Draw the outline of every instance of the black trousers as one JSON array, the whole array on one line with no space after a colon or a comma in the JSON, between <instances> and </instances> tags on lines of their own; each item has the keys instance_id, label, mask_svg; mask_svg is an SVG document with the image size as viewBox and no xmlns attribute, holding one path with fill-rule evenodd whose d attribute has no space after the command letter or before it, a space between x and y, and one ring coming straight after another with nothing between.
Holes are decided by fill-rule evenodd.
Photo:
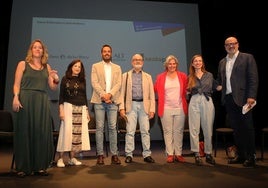
<instances>
[{"instance_id":1,"label":"black trousers","mask_svg":"<svg viewBox=\"0 0 268 188\"><path fill-rule=\"evenodd\" d=\"M255 130L253 125L253 121L252 110L245 114L242 114L242 107L241 107L236 104L235 103L231 94L225 96L225 106L228 117L228 122L229 120L230 125L234 130L234 140L236 145L238 149L238 154L242 159L246 159L255 158Z\"/></svg>"}]
</instances>

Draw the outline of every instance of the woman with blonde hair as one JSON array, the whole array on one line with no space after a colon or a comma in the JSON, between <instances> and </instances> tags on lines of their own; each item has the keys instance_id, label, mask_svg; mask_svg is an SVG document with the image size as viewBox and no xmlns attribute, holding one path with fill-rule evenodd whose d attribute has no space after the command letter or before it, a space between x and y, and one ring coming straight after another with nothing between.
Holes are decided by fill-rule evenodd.
<instances>
[{"instance_id":1,"label":"woman with blonde hair","mask_svg":"<svg viewBox=\"0 0 268 188\"><path fill-rule=\"evenodd\" d=\"M14 122L14 140L15 160L17 175L20 177L33 174L47 176L48 174L47 169L53 159L54 147L53 142L51 114L49 98L47 91L49 87L52 90L56 90L59 82L57 71L53 70L48 63L48 53L47 48L43 42L39 39L35 39L30 45L25 60L19 62L16 69L13 88L14 96L13 100Z\"/></svg>"},{"instance_id":2,"label":"woman with blonde hair","mask_svg":"<svg viewBox=\"0 0 268 188\"><path fill-rule=\"evenodd\" d=\"M181 162L186 162L182 155L183 137L183 133L185 122L185 117L187 114L188 107L186 99L187 75L184 73L178 70L179 62L177 58L173 55L168 55L164 64L165 71L159 74L156 79L154 86L154 90L158 96L158 115L160 118L162 125L164 137L166 154L167 154L167 163L173 163L174 161Z\"/></svg>"}]
</instances>

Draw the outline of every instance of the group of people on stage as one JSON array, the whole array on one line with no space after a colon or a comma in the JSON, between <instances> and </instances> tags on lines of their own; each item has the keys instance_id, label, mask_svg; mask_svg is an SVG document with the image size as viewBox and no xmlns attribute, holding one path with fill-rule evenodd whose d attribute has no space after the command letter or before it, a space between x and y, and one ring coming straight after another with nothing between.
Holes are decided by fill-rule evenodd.
<instances>
[{"instance_id":1,"label":"group of people on stage","mask_svg":"<svg viewBox=\"0 0 268 188\"><path fill-rule=\"evenodd\" d=\"M183 144L183 132L186 119L188 120L190 135L190 145L197 165L203 165L202 158L199 153L199 135L201 127L204 138L205 161L212 165L217 164L212 156L212 141L215 112L212 96L214 91L222 91L222 103L226 109L231 127L234 129L234 135L235 143L238 149L238 155L227 162L231 164L239 163L246 167L252 167L256 166L255 147L255 135L253 123L252 110L243 115L242 109L245 104L251 107L256 101L258 86L258 72L256 63L252 54L240 52L237 37L228 37L224 44L227 55L219 61L217 80L213 78L213 74L206 70L203 56L198 54L193 56L189 66L189 75L179 70L179 59L173 55L168 55L164 63L164 71L158 74L154 83L151 75L143 70L144 58L141 54L134 54L131 59L132 68L124 73L122 73L121 67L112 61L112 47L106 44L101 47L101 61L93 64L91 68L91 85L93 90L90 102L93 106L96 128L97 165L104 165L105 161L103 145L104 137L105 121L107 121L111 158L111 164L122 164L118 154L117 135L117 119L118 113L127 120L126 124L125 147L125 163L131 163L133 159L133 153L135 149L135 131L138 123L141 135L143 161L147 163L155 163L150 146L150 119L155 118L156 108L156 97L158 103L157 114L161 121L165 146L166 163L185 162L182 152ZM67 164L72 165L79 165L83 164L74 156L82 151L87 151L91 149L88 131L88 123L91 117L88 107L86 88L87 86L85 69L83 63L80 59L74 59L68 66L64 76L60 80L57 72L48 63L48 54L47 47L40 39L36 39L30 45L25 60L19 62L16 69L13 89L14 95L13 102L14 120L14 145L16 169L18 177L23 177L34 174L35 175L48 176L47 170L54 156L51 114L49 99L47 89L56 90L60 84L59 105L59 116L61 121L56 152L60 152L57 167L63 167ZM68 161L64 161L65 151L70 155Z\"/></svg>"}]
</instances>

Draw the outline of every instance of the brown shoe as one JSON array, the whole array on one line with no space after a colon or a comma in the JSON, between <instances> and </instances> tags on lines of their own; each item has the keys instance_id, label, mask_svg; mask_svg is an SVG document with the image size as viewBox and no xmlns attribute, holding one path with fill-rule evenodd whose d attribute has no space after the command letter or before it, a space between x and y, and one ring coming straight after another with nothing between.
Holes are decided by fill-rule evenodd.
<instances>
[{"instance_id":1,"label":"brown shoe","mask_svg":"<svg viewBox=\"0 0 268 188\"><path fill-rule=\"evenodd\" d=\"M104 165L104 156L102 155L98 155L97 160L97 165Z\"/></svg>"},{"instance_id":2,"label":"brown shoe","mask_svg":"<svg viewBox=\"0 0 268 188\"><path fill-rule=\"evenodd\" d=\"M121 164L121 162L117 155L113 155L111 158L111 164L119 164L117 165Z\"/></svg>"}]
</instances>

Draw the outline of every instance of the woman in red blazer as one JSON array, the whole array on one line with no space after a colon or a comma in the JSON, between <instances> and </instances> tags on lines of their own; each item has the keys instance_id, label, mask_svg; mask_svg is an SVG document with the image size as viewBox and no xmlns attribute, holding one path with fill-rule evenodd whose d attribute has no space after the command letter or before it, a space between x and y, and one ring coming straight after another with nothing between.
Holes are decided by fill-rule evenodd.
<instances>
[{"instance_id":1,"label":"woman in red blazer","mask_svg":"<svg viewBox=\"0 0 268 188\"><path fill-rule=\"evenodd\" d=\"M159 74L156 79L154 86L154 89L158 97L158 115L161 120L163 131L167 157L167 162L171 163L175 161L180 162L186 162L182 156L183 134L184 127L185 121L185 117L187 114L188 109L186 97L187 77L185 73L178 71L178 67L179 63L178 59L174 55L169 55L164 63L165 71Z\"/></svg>"}]
</instances>

